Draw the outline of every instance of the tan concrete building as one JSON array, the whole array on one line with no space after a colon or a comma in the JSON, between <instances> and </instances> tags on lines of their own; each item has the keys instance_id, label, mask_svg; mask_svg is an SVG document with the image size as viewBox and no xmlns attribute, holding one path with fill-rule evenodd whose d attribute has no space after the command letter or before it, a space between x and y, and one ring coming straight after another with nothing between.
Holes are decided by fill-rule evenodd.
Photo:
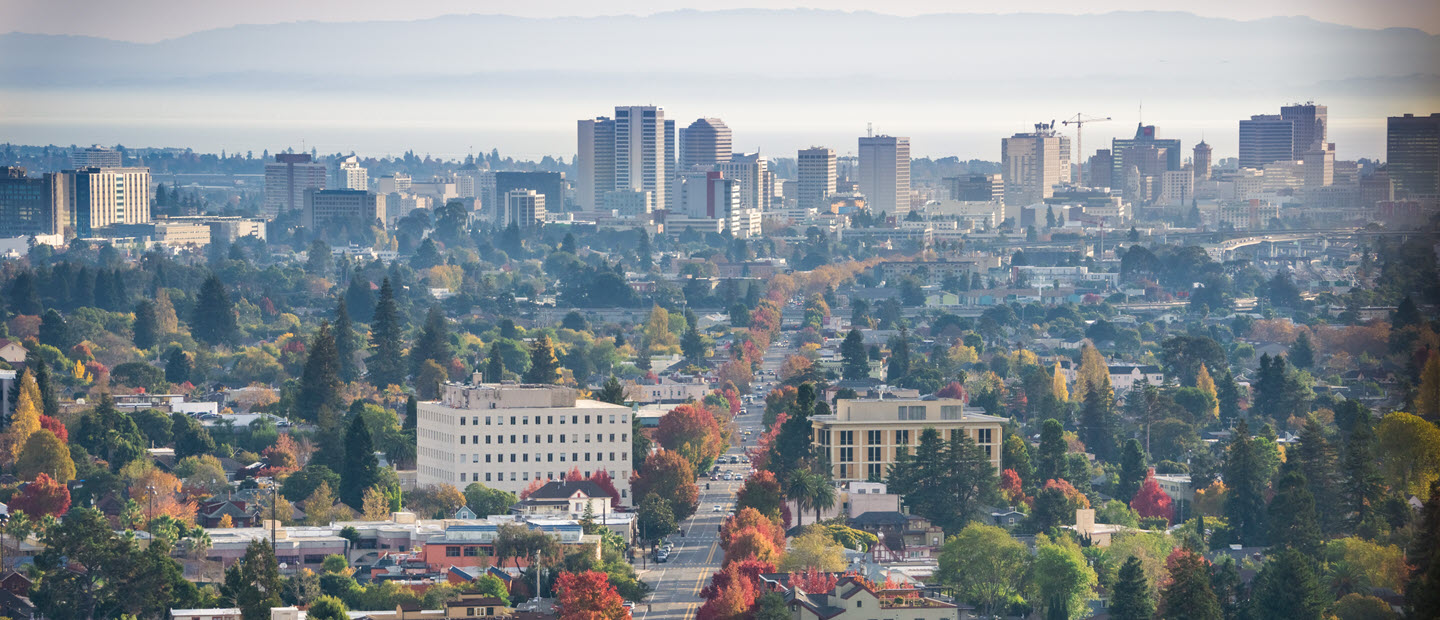
<instances>
[{"instance_id":1,"label":"tan concrete building","mask_svg":"<svg viewBox=\"0 0 1440 620\"><path fill-rule=\"evenodd\" d=\"M601 469L607 470L625 505L630 503L629 488L633 465L629 460L632 446L630 408L577 397L575 389L549 385L481 384L477 373L473 384L446 383L440 400L419 403L417 425L417 485L424 486L446 483L462 489L472 482L518 494L534 481L562 480L572 468L578 468L584 476Z\"/></svg>"},{"instance_id":2,"label":"tan concrete building","mask_svg":"<svg viewBox=\"0 0 1440 620\"><path fill-rule=\"evenodd\" d=\"M839 400L832 415L812 417L812 445L817 454L824 454L831 464L833 480L838 483L885 479L900 446L915 448L924 429L935 428L947 441L957 432L967 433L988 456L999 471L1005 418L987 415L977 408L968 408L961 399L921 398L917 399Z\"/></svg>"}]
</instances>

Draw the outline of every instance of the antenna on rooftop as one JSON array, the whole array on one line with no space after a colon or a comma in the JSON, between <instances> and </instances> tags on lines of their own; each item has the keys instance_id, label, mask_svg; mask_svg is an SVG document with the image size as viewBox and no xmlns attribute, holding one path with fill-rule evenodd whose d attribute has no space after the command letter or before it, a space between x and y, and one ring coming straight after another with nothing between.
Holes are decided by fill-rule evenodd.
<instances>
[{"instance_id":1,"label":"antenna on rooftop","mask_svg":"<svg viewBox=\"0 0 1440 620\"><path fill-rule=\"evenodd\" d=\"M873 137L873 124L869 122L867 122L867 137Z\"/></svg>"}]
</instances>

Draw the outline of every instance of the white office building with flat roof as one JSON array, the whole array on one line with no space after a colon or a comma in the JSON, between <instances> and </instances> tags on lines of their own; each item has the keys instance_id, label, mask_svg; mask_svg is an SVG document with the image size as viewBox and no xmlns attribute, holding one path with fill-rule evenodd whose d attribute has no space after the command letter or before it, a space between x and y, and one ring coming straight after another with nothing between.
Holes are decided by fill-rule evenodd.
<instances>
[{"instance_id":1,"label":"white office building with flat roof","mask_svg":"<svg viewBox=\"0 0 1440 620\"><path fill-rule=\"evenodd\" d=\"M586 475L602 469L608 472L624 504L630 504L632 410L628 407L580 398L573 388L551 385L481 384L477 373L474 384L445 384L441 399L418 404L417 433L417 483L421 486L450 484L462 490L472 482L518 494L534 481L561 480L574 467Z\"/></svg>"}]
</instances>

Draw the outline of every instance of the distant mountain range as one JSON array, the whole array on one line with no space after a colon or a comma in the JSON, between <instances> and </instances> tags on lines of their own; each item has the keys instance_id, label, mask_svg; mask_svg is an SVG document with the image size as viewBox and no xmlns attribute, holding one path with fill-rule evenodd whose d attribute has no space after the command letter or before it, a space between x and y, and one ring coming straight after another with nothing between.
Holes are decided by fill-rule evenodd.
<instances>
[{"instance_id":1,"label":"distant mountain range","mask_svg":"<svg viewBox=\"0 0 1440 620\"><path fill-rule=\"evenodd\" d=\"M1008 88L1051 90L1120 83L1167 89L1301 90L1323 82L1342 89L1348 80L1365 80L1372 87L1440 92L1436 85L1440 38L1415 29L1368 30L1298 18L1274 18L1247 22L1199 17L1188 13L1126 12L1081 16L1046 14L949 14L909 17L816 10L738 10L713 12L682 11L646 16L535 19L493 15L464 15L414 21L339 23L309 22L222 28L147 45L88 37L12 33L0 35L0 88L139 87L146 85L373 89L399 85L486 90L495 84L544 87L569 80L599 86L632 80L666 79L694 88L807 91L823 84L838 96L893 97L935 89L990 97Z\"/></svg>"}]
</instances>

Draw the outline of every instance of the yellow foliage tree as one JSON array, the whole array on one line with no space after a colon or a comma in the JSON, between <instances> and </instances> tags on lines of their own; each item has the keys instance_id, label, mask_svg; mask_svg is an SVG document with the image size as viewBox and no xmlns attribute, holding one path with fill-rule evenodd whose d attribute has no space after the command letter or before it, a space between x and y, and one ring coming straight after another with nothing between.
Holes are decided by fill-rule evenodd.
<instances>
[{"instance_id":1,"label":"yellow foliage tree","mask_svg":"<svg viewBox=\"0 0 1440 620\"><path fill-rule=\"evenodd\" d=\"M222 515L222 516L217 525L218 528L234 528L233 518L228 514Z\"/></svg>"},{"instance_id":2,"label":"yellow foliage tree","mask_svg":"<svg viewBox=\"0 0 1440 620\"><path fill-rule=\"evenodd\" d=\"M327 482L322 482L303 503L307 521L311 525L329 525L334 519L336 513L335 506L335 498L332 490Z\"/></svg>"},{"instance_id":3,"label":"yellow foliage tree","mask_svg":"<svg viewBox=\"0 0 1440 620\"><path fill-rule=\"evenodd\" d=\"M1103 355L1093 345L1087 344L1082 349L1081 363L1076 376L1074 395L1075 400L1083 401L1091 386L1108 392L1111 388L1108 365Z\"/></svg>"},{"instance_id":4,"label":"yellow foliage tree","mask_svg":"<svg viewBox=\"0 0 1440 620\"><path fill-rule=\"evenodd\" d=\"M1432 352L1422 370L1419 391L1416 397L1416 414L1432 421L1440 419L1440 353Z\"/></svg>"},{"instance_id":5,"label":"yellow foliage tree","mask_svg":"<svg viewBox=\"0 0 1440 620\"><path fill-rule=\"evenodd\" d=\"M964 345L963 342L957 341L948 351L949 360L954 364L972 364L979 361L978 355L975 348Z\"/></svg>"},{"instance_id":6,"label":"yellow foliage tree","mask_svg":"<svg viewBox=\"0 0 1440 620\"><path fill-rule=\"evenodd\" d=\"M1053 394L1057 401L1062 403L1069 400L1069 391L1067 385L1065 376L1058 361L1054 365L1052 380L1052 386Z\"/></svg>"},{"instance_id":7,"label":"yellow foliage tree","mask_svg":"<svg viewBox=\"0 0 1440 620\"><path fill-rule=\"evenodd\" d=\"M40 407L42 401L37 383L31 371L27 368L22 375L20 392L11 420L10 426L3 438L3 454L6 462L13 463L17 460L27 441L32 434L40 429Z\"/></svg>"},{"instance_id":8,"label":"yellow foliage tree","mask_svg":"<svg viewBox=\"0 0 1440 620\"><path fill-rule=\"evenodd\" d=\"M390 515L390 507L388 499L382 491L377 487L371 487L364 492L363 499L363 512L362 519L366 521L387 521Z\"/></svg>"},{"instance_id":9,"label":"yellow foliage tree","mask_svg":"<svg viewBox=\"0 0 1440 620\"><path fill-rule=\"evenodd\" d=\"M1210 420L1218 420L1219 416L1219 405L1217 389L1214 380L1206 367L1202 362L1197 374L1197 388L1211 397L1212 405L1206 413Z\"/></svg>"},{"instance_id":10,"label":"yellow foliage tree","mask_svg":"<svg viewBox=\"0 0 1440 620\"><path fill-rule=\"evenodd\" d=\"M650 354L671 354L679 352L678 339L670 329L670 318L667 310L657 305L653 307L644 328L647 349Z\"/></svg>"}]
</instances>

